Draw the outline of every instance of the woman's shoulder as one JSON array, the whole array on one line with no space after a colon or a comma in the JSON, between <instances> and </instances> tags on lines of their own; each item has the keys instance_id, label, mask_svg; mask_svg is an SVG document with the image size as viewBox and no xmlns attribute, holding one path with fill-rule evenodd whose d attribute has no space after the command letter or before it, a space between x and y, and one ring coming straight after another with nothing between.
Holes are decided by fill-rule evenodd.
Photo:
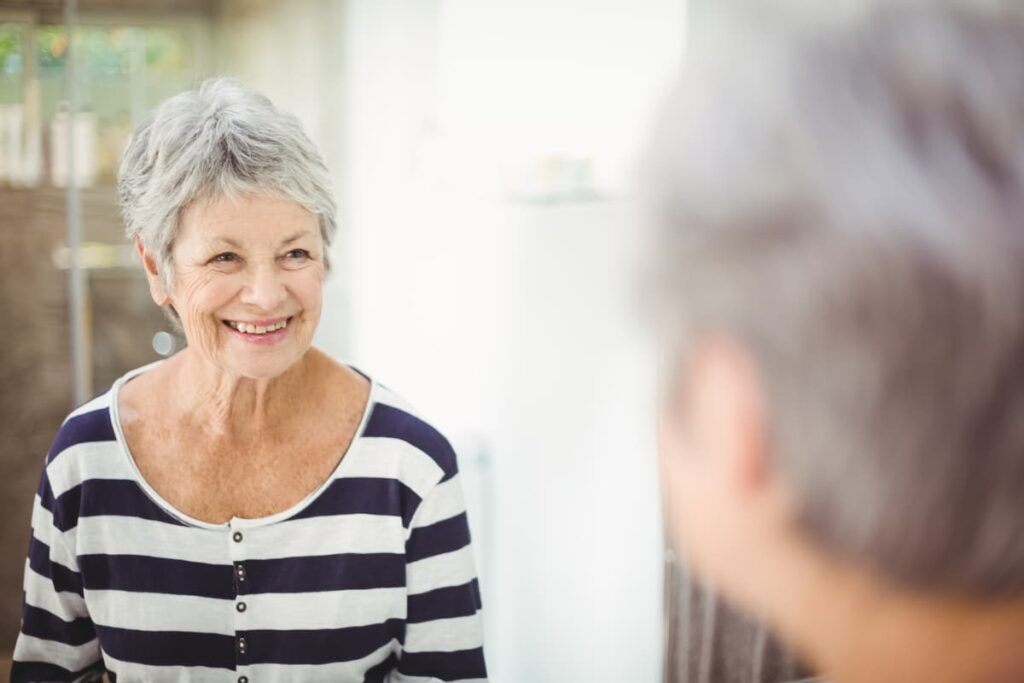
<instances>
[{"instance_id":1,"label":"woman's shoulder","mask_svg":"<svg viewBox=\"0 0 1024 683\"><path fill-rule=\"evenodd\" d=\"M362 436L371 439L377 439L397 449L416 455L427 455L442 472L442 481L452 478L458 471L455 452L446 436L416 408L400 394L388 386L374 381L370 401L369 411Z\"/></svg>"},{"instance_id":2,"label":"woman's shoulder","mask_svg":"<svg viewBox=\"0 0 1024 683\"><path fill-rule=\"evenodd\" d=\"M45 459L39 492L56 516L58 507L63 511L62 516L71 519L77 506L71 499L82 484L93 479L126 478L129 474L121 472L123 465L118 456L118 444L111 416L111 392L108 390L70 412L57 430ZM53 501L64 501L59 506ZM65 519L65 524L71 524Z\"/></svg>"},{"instance_id":3,"label":"woman's shoulder","mask_svg":"<svg viewBox=\"0 0 1024 683\"><path fill-rule=\"evenodd\" d=\"M357 459L369 458L375 463L371 468L380 467L379 458L398 463L398 470L407 474L417 473L432 485L452 478L458 470L454 450L446 437L399 393L355 365L333 359L315 348L308 360L313 382L311 394L319 409L319 418L338 415L338 407L342 407L342 415L357 418L356 439L362 443Z\"/></svg>"},{"instance_id":4,"label":"woman's shoulder","mask_svg":"<svg viewBox=\"0 0 1024 683\"><path fill-rule=\"evenodd\" d=\"M116 381L110 388L74 409L65 417L57 431L47 454L46 463L48 471L61 470L78 470L93 465L101 467L119 452L116 418L117 389L127 379L152 366L143 366L127 373Z\"/></svg>"},{"instance_id":5,"label":"woman's shoulder","mask_svg":"<svg viewBox=\"0 0 1024 683\"><path fill-rule=\"evenodd\" d=\"M47 455L47 462L50 463L66 451L83 444L103 443L116 441L110 413L112 391L108 390L71 411L65 418L58 429Z\"/></svg>"}]
</instances>

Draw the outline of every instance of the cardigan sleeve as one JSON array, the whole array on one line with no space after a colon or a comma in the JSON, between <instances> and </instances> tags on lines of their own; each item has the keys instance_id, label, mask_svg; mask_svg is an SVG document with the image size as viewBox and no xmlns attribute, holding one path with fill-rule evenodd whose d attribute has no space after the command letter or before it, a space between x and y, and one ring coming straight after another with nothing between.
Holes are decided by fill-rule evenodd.
<instances>
[{"instance_id":1,"label":"cardigan sleeve","mask_svg":"<svg viewBox=\"0 0 1024 683\"><path fill-rule=\"evenodd\" d=\"M82 582L75 555L69 546L67 535L73 531L73 525L59 508L60 502L54 496L45 468L33 506L31 535L24 576L24 591L21 626L14 649L11 676L12 683L35 681L86 681L101 680L104 668L96 632L85 603Z\"/></svg>"},{"instance_id":2,"label":"cardigan sleeve","mask_svg":"<svg viewBox=\"0 0 1024 683\"><path fill-rule=\"evenodd\" d=\"M484 658L480 593L470 541L470 535L461 483L456 471L452 469L423 499L413 517L406 544L407 564L407 622L399 665L388 681L392 683L411 681L485 681L487 676Z\"/></svg>"}]
</instances>

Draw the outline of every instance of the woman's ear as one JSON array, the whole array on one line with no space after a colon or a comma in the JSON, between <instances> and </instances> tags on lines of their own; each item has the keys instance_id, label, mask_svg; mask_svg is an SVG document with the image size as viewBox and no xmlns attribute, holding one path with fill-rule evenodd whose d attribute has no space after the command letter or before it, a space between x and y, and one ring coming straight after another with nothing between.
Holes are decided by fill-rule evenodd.
<instances>
[{"instance_id":1,"label":"woman's ear","mask_svg":"<svg viewBox=\"0 0 1024 683\"><path fill-rule=\"evenodd\" d=\"M667 528L675 548L684 551L695 570L706 579L734 586L744 583L752 550L760 542L766 519L774 523L776 480L768 455L766 413L758 369L753 358L741 341L726 335L715 334L690 341L685 362L679 364L673 379L676 396L667 403L661 426L661 456L659 460Z\"/></svg>"},{"instance_id":2,"label":"woman's ear","mask_svg":"<svg viewBox=\"0 0 1024 683\"><path fill-rule=\"evenodd\" d=\"M738 341L725 337L715 337L699 343L691 371L694 430L704 450L713 458L714 464L728 489L742 497L758 493L772 478L771 464L768 457L767 416L760 376L755 363L749 352Z\"/></svg>"},{"instance_id":3,"label":"woman's ear","mask_svg":"<svg viewBox=\"0 0 1024 683\"><path fill-rule=\"evenodd\" d=\"M168 294L161 274L158 269L157 261L153 255L147 250L140 239L136 237L135 244L136 250L139 255L146 273L152 298L158 306L164 306L170 304L170 298Z\"/></svg>"}]
</instances>

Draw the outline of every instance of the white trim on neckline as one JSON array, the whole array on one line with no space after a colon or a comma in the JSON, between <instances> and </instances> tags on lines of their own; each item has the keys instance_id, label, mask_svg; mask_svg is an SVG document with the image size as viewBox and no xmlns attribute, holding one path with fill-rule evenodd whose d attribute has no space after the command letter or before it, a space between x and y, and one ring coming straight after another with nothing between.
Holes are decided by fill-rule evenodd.
<instances>
[{"instance_id":1,"label":"white trim on neckline","mask_svg":"<svg viewBox=\"0 0 1024 683\"><path fill-rule=\"evenodd\" d=\"M197 519L179 510L160 495L143 476L129 448L120 424L118 394L124 384L141 374L162 364L165 360L158 360L125 373L113 383L109 391L110 399L108 413L118 445L133 472L136 482L153 502L176 519L190 526L211 530L221 530L258 527L273 524L293 517L314 502L334 480L344 475L353 452L362 438L373 407L377 401L379 386L373 378L349 364L343 363L345 367L366 378L370 383L370 391L359 423L348 446L336 466L324 481L300 501L285 510L265 517L255 518L234 517L227 522L218 524Z\"/></svg>"}]
</instances>

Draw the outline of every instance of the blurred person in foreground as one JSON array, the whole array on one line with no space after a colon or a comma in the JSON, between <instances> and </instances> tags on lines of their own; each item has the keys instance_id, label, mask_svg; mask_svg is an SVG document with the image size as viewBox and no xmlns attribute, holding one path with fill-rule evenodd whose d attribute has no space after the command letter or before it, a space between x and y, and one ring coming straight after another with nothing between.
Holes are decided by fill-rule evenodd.
<instances>
[{"instance_id":1,"label":"blurred person in foreground","mask_svg":"<svg viewBox=\"0 0 1024 683\"><path fill-rule=\"evenodd\" d=\"M685 78L663 113L649 166L655 222L651 306L669 363L661 424L661 464L670 536L699 576L738 606L763 619L824 674L844 683L889 681L1024 682L1024 13L1015 3L979 2L870 3L850 12L749 3L692 53Z\"/></svg>"},{"instance_id":2,"label":"blurred person in foreground","mask_svg":"<svg viewBox=\"0 0 1024 683\"><path fill-rule=\"evenodd\" d=\"M119 191L128 234L138 248L153 298L181 328L189 346L169 359L126 373L109 391L72 412L60 428L45 464L33 514L21 631L14 654L12 681L95 679L105 672L118 681L404 681L485 679L479 597L455 456L446 439L390 390L312 347L336 221L330 178L320 156L294 117L276 108L268 99L221 78L167 100L134 131L119 172Z\"/></svg>"}]
</instances>

